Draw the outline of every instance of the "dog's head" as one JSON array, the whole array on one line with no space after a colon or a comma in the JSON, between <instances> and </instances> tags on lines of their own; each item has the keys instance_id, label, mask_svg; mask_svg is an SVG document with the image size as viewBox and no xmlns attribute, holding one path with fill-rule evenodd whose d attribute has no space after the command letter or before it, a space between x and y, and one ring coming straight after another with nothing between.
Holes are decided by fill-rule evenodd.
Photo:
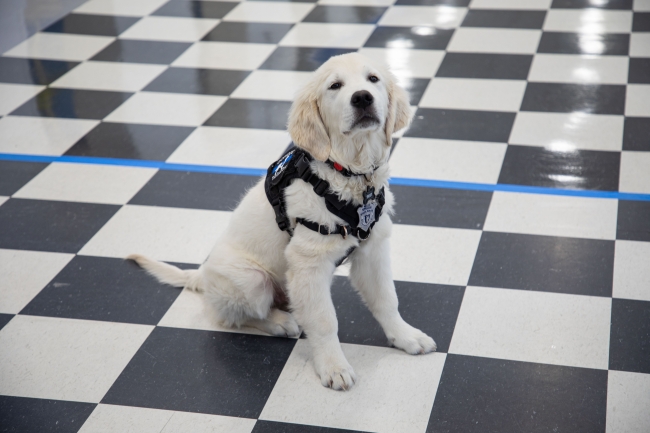
<instances>
[{"instance_id":1,"label":"dog's head","mask_svg":"<svg viewBox=\"0 0 650 433\"><path fill-rule=\"evenodd\" d=\"M298 94L292 106L289 118L288 129L295 144L307 150L317 159L323 161L327 159L332 151L332 145L342 145L346 142L345 138L365 134L381 132L388 147L392 144L392 133L409 125L411 117L408 96L404 90L396 84L395 77L383 65L377 65L362 55L355 53L351 53L330 58L316 71L311 79Z\"/></svg>"}]
</instances>

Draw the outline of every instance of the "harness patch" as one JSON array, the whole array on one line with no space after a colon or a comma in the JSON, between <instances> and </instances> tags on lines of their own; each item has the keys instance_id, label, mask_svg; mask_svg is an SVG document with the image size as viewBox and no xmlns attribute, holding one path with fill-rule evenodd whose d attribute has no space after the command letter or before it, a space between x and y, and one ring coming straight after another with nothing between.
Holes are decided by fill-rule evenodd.
<instances>
[{"instance_id":1,"label":"harness patch","mask_svg":"<svg viewBox=\"0 0 650 433\"><path fill-rule=\"evenodd\" d=\"M359 219L358 228L366 232L368 231L370 227L375 221L375 210L377 203L373 200L356 209L359 215Z\"/></svg>"},{"instance_id":2,"label":"harness patch","mask_svg":"<svg viewBox=\"0 0 650 433\"><path fill-rule=\"evenodd\" d=\"M295 151L291 151L279 162L278 163L273 170L272 175L272 180L274 180L285 171L288 166L288 164L293 157Z\"/></svg>"}]
</instances>

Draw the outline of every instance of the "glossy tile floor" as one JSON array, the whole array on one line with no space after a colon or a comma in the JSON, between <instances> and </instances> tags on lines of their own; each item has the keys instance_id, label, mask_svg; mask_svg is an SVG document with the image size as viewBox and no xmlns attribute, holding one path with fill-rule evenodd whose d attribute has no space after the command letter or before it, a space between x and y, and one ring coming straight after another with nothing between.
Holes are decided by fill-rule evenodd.
<instances>
[{"instance_id":1,"label":"glossy tile floor","mask_svg":"<svg viewBox=\"0 0 650 433\"><path fill-rule=\"evenodd\" d=\"M90 0L0 55L0 431L23 432L148 432L316 433L353 431L409 433L438 432L636 432L650 432L650 1L644 0L305 0L293 1ZM330 56L356 50L389 63L410 92L415 116L413 126L397 142L392 158L394 192L398 203L392 247L394 272L403 317L436 338L440 352L415 358L388 347L382 332L351 289L341 268L332 289L344 351L362 380L351 392L341 393L322 388L309 362L304 340L272 338L247 329L235 334L215 325L198 295L159 285L121 257L137 251L190 268L202 263L242 194L290 142L284 125L294 91Z\"/></svg>"}]
</instances>

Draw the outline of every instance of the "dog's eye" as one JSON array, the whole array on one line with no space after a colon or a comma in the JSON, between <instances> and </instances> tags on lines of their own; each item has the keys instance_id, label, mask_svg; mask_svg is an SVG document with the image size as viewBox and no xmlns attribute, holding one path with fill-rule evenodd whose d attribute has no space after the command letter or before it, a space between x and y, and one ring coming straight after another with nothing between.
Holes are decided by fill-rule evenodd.
<instances>
[{"instance_id":1,"label":"dog's eye","mask_svg":"<svg viewBox=\"0 0 650 433\"><path fill-rule=\"evenodd\" d=\"M379 81L379 78L378 77L374 75L370 75L368 78L370 82L375 83Z\"/></svg>"},{"instance_id":2,"label":"dog's eye","mask_svg":"<svg viewBox=\"0 0 650 433\"><path fill-rule=\"evenodd\" d=\"M341 88L341 83L339 82L335 82L328 88L331 90L337 90Z\"/></svg>"}]
</instances>

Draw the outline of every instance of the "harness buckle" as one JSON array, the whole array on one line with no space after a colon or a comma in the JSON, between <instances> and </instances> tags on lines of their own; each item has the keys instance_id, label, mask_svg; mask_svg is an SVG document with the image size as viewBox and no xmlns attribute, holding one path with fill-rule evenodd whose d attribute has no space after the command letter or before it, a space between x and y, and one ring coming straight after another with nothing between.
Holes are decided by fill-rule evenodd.
<instances>
[{"instance_id":1,"label":"harness buckle","mask_svg":"<svg viewBox=\"0 0 650 433\"><path fill-rule=\"evenodd\" d=\"M314 192L319 196L322 197L329 188L329 182L321 179L320 180L313 188Z\"/></svg>"},{"instance_id":2,"label":"harness buckle","mask_svg":"<svg viewBox=\"0 0 650 433\"><path fill-rule=\"evenodd\" d=\"M364 230L358 230L357 234L357 238L361 241L364 241L368 239L370 235L372 228L368 228L370 229L367 231L367 235L364 239L361 235L361 232Z\"/></svg>"}]
</instances>

